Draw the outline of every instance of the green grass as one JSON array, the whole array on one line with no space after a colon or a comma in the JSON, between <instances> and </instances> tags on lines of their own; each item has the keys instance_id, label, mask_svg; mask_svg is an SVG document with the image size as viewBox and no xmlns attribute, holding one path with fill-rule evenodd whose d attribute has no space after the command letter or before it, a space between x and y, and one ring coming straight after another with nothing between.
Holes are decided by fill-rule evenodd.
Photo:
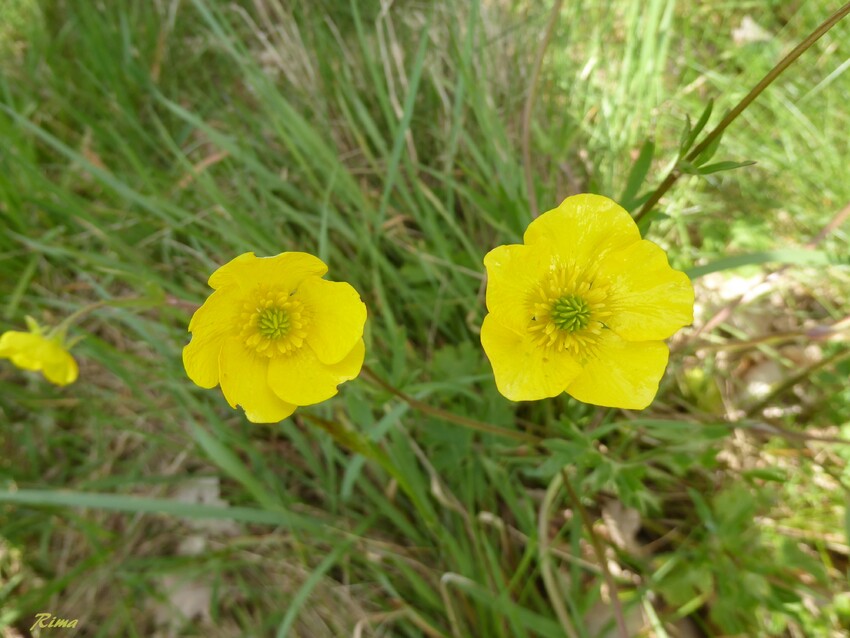
<instances>
[{"instance_id":1,"label":"green grass","mask_svg":"<svg viewBox=\"0 0 850 638\"><path fill-rule=\"evenodd\" d=\"M529 3L396 3L384 12L379 2L35 2L5 0L0 19L0 329L19 329L28 314L49 325L94 301L141 296L140 305L100 309L74 327L81 380L63 390L0 364L0 624L10 637L29 628L38 611L80 620L80 636L152 636L162 608L188 608L168 593L164 577L203 584L204 613L173 625L180 635L342 637L360 629L364 636L543 637L617 635L606 585L580 510L559 488L564 467L607 554L626 617L652 636L675 636L686 623L708 635L833 636L850 629L847 589L846 445L809 439L847 436L850 413L844 342L807 339L801 332L847 316L846 225L833 230L812 255L799 250L848 203L850 23L842 22L772 86L728 131L714 160L756 160L753 167L681 179L664 200L649 232L679 268L758 274L777 262L792 264L769 293L748 302L706 339L712 349L677 351L653 408L641 414L595 409L564 397L534 404L513 405L498 394L478 339L484 306L482 256L494 245L517 241L530 219L521 148L522 117L532 65L549 16L547 7ZM828 2L653 2L565 3L538 80L531 139L535 194L544 210L576 191L637 199L662 181L675 156L686 115L695 121L713 98L712 126L789 50L835 9ZM368 306L367 363L381 378L429 405L515 431L533 424L549 439L544 452L420 413L361 375L334 399L274 426L252 426L215 391L201 391L186 378L180 357L190 313L205 298L208 273L241 252L273 255L286 250L313 251L360 291ZM358 431L379 447L384 462L349 453L304 414ZM764 407L739 420L760 398L747 394L749 369L768 361L780 371ZM610 515L617 502L641 514L635 544L618 545ZM788 345L817 347L828 363L786 388L803 366ZM736 44L731 33L748 14L773 36L769 42ZM199 478L218 479L214 502L186 502L185 489ZM698 288L698 303L717 309L709 288ZM802 334L780 343L768 338L794 331ZM730 342L767 338L743 350ZM190 553L182 544L194 539L203 547Z\"/></svg>"}]
</instances>

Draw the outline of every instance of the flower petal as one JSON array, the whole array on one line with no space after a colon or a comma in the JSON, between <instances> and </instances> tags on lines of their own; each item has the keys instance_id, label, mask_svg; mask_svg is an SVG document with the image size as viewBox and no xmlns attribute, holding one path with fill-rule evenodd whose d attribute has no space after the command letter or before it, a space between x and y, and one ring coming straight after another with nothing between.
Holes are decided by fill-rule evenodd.
<instances>
[{"instance_id":1,"label":"flower petal","mask_svg":"<svg viewBox=\"0 0 850 638\"><path fill-rule=\"evenodd\" d=\"M533 315L533 308L528 300L530 294L539 284L549 271L552 259L551 253L545 248L513 244L499 246L490 251L484 258L484 263L487 273L486 304L488 309L500 323L518 330L526 329Z\"/></svg>"},{"instance_id":2,"label":"flower petal","mask_svg":"<svg viewBox=\"0 0 850 638\"><path fill-rule=\"evenodd\" d=\"M45 341L44 337L29 332L7 331L0 338L0 358L9 358L13 364L19 368L27 370L41 370L42 362L37 355Z\"/></svg>"},{"instance_id":3,"label":"flower petal","mask_svg":"<svg viewBox=\"0 0 850 638\"><path fill-rule=\"evenodd\" d=\"M514 401L537 400L561 394L581 371L581 366L566 353L553 351L539 346L528 335L510 328L499 322L492 313L484 318L481 330L481 342L492 366L498 390L505 397Z\"/></svg>"},{"instance_id":4,"label":"flower petal","mask_svg":"<svg viewBox=\"0 0 850 638\"><path fill-rule=\"evenodd\" d=\"M0 358L9 358L15 366L24 370L41 371L47 380L59 386L67 385L75 381L78 377L78 367L76 362L60 341L56 338L46 338L40 334L13 331L9 331L0 336Z\"/></svg>"},{"instance_id":5,"label":"flower petal","mask_svg":"<svg viewBox=\"0 0 850 638\"><path fill-rule=\"evenodd\" d=\"M367 314L366 307L356 290L349 283L327 281L311 275L303 280L297 291L297 297L301 299L307 307L311 317L307 330L306 341L321 362L327 364L337 363L349 354L354 346L362 337Z\"/></svg>"},{"instance_id":6,"label":"flower petal","mask_svg":"<svg viewBox=\"0 0 850 638\"><path fill-rule=\"evenodd\" d=\"M276 423L291 415L297 407L280 399L271 389L267 381L270 358L248 351L237 337L232 337L224 340L219 354L220 380L222 391L229 404L235 408L238 404L243 408L249 421L256 423Z\"/></svg>"},{"instance_id":7,"label":"flower petal","mask_svg":"<svg viewBox=\"0 0 850 638\"><path fill-rule=\"evenodd\" d=\"M337 394L337 387L340 383L354 378L359 374L365 355L365 343L360 339L342 360L332 365L323 364L310 347L303 347L290 356L273 359L269 367L268 382L279 397L286 401L301 406L316 404L328 399Z\"/></svg>"},{"instance_id":8,"label":"flower petal","mask_svg":"<svg viewBox=\"0 0 850 638\"><path fill-rule=\"evenodd\" d=\"M641 239L637 225L627 211L608 198L592 194L570 196L556 208L544 213L530 223L524 235L524 243L530 246L541 247L548 244L560 257L581 267L593 263L606 253L624 247Z\"/></svg>"},{"instance_id":9,"label":"flower petal","mask_svg":"<svg viewBox=\"0 0 850 638\"><path fill-rule=\"evenodd\" d=\"M252 288L260 283L291 288L293 290L307 277L313 275L321 277L327 272L327 266L315 256L301 252L285 252L275 256L259 258L251 251L240 255L216 270L210 277L208 283L214 289L232 286L247 288Z\"/></svg>"},{"instance_id":10,"label":"flower petal","mask_svg":"<svg viewBox=\"0 0 850 638\"><path fill-rule=\"evenodd\" d=\"M241 298L237 291L227 289L214 291L194 313L189 324L189 330L192 334L191 342L183 348L183 363L189 378L200 387L212 388L219 384L219 354L224 341L227 337L235 332L234 323L239 313Z\"/></svg>"},{"instance_id":11,"label":"flower petal","mask_svg":"<svg viewBox=\"0 0 850 638\"><path fill-rule=\"evenodd\" d=\"M43 373L47 380L59 386L64 386L74 382L78 377L78 366L73 356L58 343L52 340L45 343L40 355L42 357Z\"/></svg>"},{"instance_id":12,"label":"flower petal","mask_svg":"<svg viewBox=\"0 0 850 638\"><path fill-rule=\"evenodd\" d=\"M644 409L651 403L657 392L659 382L666 368L669 352L665 342L659 341L627 342L609 330L602 333L606 336L599 343L599 356L587 363L581 373L567 388L567 393L580 401L601 406L628 409Z\"/></svg>"},{"instance_id":13,"label":"flower petal","mask_svg":"<svg viewBox=\"0 0 850 638\"><path fill-rule=\"evenodd\" d=\"M670 267L665 252L650 240L641 240L622 249L608 254L600 263L597 272L597 278L607 281L610 286L610 297L608 303L612 313L605 323L621 337L627 340L641 341L665 339L693 321L694 289L687 275Z\"/></svg>"}]
</instances>

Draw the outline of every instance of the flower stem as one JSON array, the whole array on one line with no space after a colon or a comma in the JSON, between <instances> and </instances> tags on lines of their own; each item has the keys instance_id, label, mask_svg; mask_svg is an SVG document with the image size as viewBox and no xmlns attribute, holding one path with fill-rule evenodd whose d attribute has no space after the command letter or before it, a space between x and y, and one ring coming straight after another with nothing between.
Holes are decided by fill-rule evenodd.
<instances>
[{"instance_id":1,"label":"flower stem","mask_svg":"<svg viewBox=\"0 0 850 638\"><path fill-rule=\"evenodd\" d=\"M611 600L618 629L621 638L628 638L628 631L617 587L609 568L606 555L598 536L595 531L588 513L571 483L565 468L561 468L561 476L563 485L573 507L577 509L590 539L609 591L608 593Z\"/></svg>"},{"instance_id":2,"label":"flower stem","mask_svg":"<svg viewBox=\"0 0 850 638\"><path fill-rule=\"evenodd\" d=\"M526 443L533 444L540 443L543 439L532 434L511 430L473 419L431 406L408 395L382 379L365 364L362 369L376 385L401 399L413 408L421 412L464 427L494 435L509 438Z\"/></svg>"},{"instance_id":3,"label":"flower stem","mask_svg":"<svg viewBox=\"0 0 850 638\"><path fill-rule=\"evenodd\" d=\"M423 517L431 524L437 523L431 517L429 509L423 504L421 499L404 474L397 468L388 454L373 441L359 432L347 429L340 424L311 413L307 412L300 415L330 434L336 443L355 453L377 462L398 484L411 500Z\"/></svg>"},{"instance_id":4,"label":"flower stem","mask_svg":"<svg viewBox=\"0 0 850 638\"><path fill-rule=\"evenodd\" d=\"M775 66L762 79L706 136L686 157L686 161L692 161L699 157L752 102L782 73L808 49L837 23L850 13L850 1L834 13L822 23ZM663 196L675 183L682 174L675 166L633 218L638 221L650 212Z\"/></svg>"}]
</instances>

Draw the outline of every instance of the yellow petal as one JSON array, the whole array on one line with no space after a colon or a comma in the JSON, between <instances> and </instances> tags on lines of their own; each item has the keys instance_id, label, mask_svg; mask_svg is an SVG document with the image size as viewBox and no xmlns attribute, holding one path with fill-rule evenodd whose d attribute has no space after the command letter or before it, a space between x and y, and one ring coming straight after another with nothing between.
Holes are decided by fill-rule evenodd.
<instances>
[{"instance_id":1,"label":"yellow petal","mask_svg":"<svg viewBox=\"0 0 850 638\"><path fill-rule=\"evenodd\" d=\"M49 339L39 334L11 331L0 336L0 358L9 358L15 366L24 370L41 371L47 380L59 386L67 385L75 381L78 377L78 366L71 354L64 348L61 342L54 338Z\"/></svg>"},{"instance_id":2,"label":"yellow petal","mask_svg":"<svg viewBox=\"0 0 850 638\"><path fill-rule=\"evenodd\" d=\"M366 307L356 290L346 282L333 282L310 276L299 285L296 297L303 301L311 318L307 331L306 340L320 361L326 364L333 364L339 362L351 352L353 347L362 337L367 314Z\"/></svg>"},{"instance_id":3,"label":"yellow petal","mask_svg":"<svg viewBox=\"0 0 850 638\"><path fill-rule=\"evenodd\" d=\"M596 278L608 282L610 286L610 296L606 304L613 314L605 321L607 325L625 340L644 341L665 339L693 321L694 289L687 275L670 267L665 252L649 240L642 240L625 248L608 254L599 264Z\"/></svg>"},{"instance_id":4,"label":"yellow petal","mask_svg":"<svg viewBox=\"0 0 850 638\"><path fill-rule=\"evenodd\" d=\"M219 356L221 388L228 403L235 408L238 404L243 408L249 421L256 423L276 423L291 415L297 407L280 399L271 389L267 381L269 362L269 358L254 353L246 349L238 338L232 337L224 340Z\"/></svg>"},{"instance_id":5,"label":"yellow petal","mask_svg":"<svg viewBox=\"0 0 850 638\"><path fill-rule=\"evenodd\" d=\"M29 332L9 331L0 336L0 358L6 358L11 360L13 364L19 368L27 370L40 370L42 366L41 361L37 355L45 341L44 337Z\"/></svg>"},{"instance_id":6,"label":"yellow petal","mask_svg":"<svg viewBox=\"0 0 850 638\"><path fill-rule=\"evenodd\" d=\"M224 341L227 337L236 333L235 322L241 307L241 298L237 290L226 289L214 291L194 314L189 325L189 330L192 334L191 342L183 348L183 363L189 378L200 387L213 389L219 382L219 354Z\"/></svg>"},{"instance_id":7,"label":"yellow petal","mask_svg":"<svg viewBox=\"0 0 850 638\"><path fill-rule=\"evenodd\" d=\"M486 303L489 312L494 314L500 323L518 330L524 330L530 322L533 315L533 308L528 301L529 295L545 277L549 270L552 260L551 252L544 248L521 245L503 245L493 249L483 258L487 274Z\"/></svg>"},{"instance_id":8,"label":"yellow petal","mask_svg":"<svg viewBox=\"0 0 850 638\"><path fill-rule=\"evenodd\" d=\"M627 342L615 335L612 331L606 330L599 344L599 356L587 363L581 373L566 389L569 394L580 401L601 406L628 409L644 409L651 403L657 392L659 382L666 368L669 352L665 343L661 341Z\"/></svg>"},{"instance_id":9,"label":"yellow petal","mask_svg":"<svg viewBox=\"0 0 850 638\"><path fill-rule=\"evenodd\" d=\"M213 289L234 286L250 289L261 283L270 285L279 286L293 290L307 277L312 275L322 277L327 271L327 266L315 256L301 252L285 252L275 256L260 258L256 257L252 251L239 256L217 269L210 277L208 283Z\"/></svg>"},{"instance_id":10,"label":"yellow petal","mask_svg":"<svg viewBox=\"0 0 850 638\"><path fill-rule=\"evenodd\" d=\"M337 387L340 383L355 378L361 370L365 354L365 343L360 339L342 360L332 365L323 364L309 346L301 348L290 356L273 359L269 367L268 381L276 394L282 399L300 406L312 405L328 399L337 394Z\"/></svg>"},{"instance_id":11,"label":"yellow petal","mask_svg":"<svg viewBox=\"0 0 850 638\"><path fill-rule=\"evenodd\" d=\"M637 225L627 211L608 198L592 194L583 194L567 198L556 208L541 215L528 226L524 236L525 245L540 247L548 245L566 264L573 263L581 268L593 263L608 252L624 247L641 239Z\"/></svg>"},{"instance_id":12,"label":"yellow petal","mask_svg":"<svg viewBox=\"0 0 850 638\"><path fill-rule=\"evenodd\" d=\"M538 346L528 335L505 326L496 319L492 313L485 317L481 330L481 342L492 366L498 390L505 397L514 401L537 400L561 394L581 370L581 366L565 352L558 352Z\"/></svg>"},{"instance_id":13,"label":"yellow petal","mask_svg":"<svg viewBox=\"0 0 850 638\"><path fill-rule=\"evenodd\" d=\"M42 371L47 380L59 386L64 386L74 382L78 377L78 366L73 356L58 343L51 340L44 345L40 355L42 358Z\"/></svg>"}]
</instances>

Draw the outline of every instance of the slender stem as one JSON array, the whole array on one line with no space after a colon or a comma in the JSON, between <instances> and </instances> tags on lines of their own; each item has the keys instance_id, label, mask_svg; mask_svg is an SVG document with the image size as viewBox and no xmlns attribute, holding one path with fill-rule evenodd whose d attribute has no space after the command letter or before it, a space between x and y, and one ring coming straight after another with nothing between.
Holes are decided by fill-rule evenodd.
<instances>
[{"instance_id":1,"label":"slender stem","mask_svg":"<svg viewBox=\"0 0 850 638\"><path fill-rule=\"evenodd\" d=\"M448 411L433 407L408 395L382 379L373 371L369 367L364 365L363 370L376 385L396 396L415 409L426 414L475 430L520 441L525 443L534 444L541 442L542 438L528 433L518 432L452 413Z\"/></svg>"},{"instance_id":2,"label":"slender stem","mask_svg":"<svg viewBox=\"0 0 850 638\"><path fill-rule=\"evenodd\" d=\"M702 324L688 339L692 341L698 338L704 333L710 333L715 328L728 319L741 304L754 298L754 294L772 277L776 276L788 269L790 265L786 264L776 269L763 275L760 282L741 295L733 299L726 305L719 310L707 321ZM827 223L815 237L805 244L805 248L814 249L850 217L850 204L847 204Z\"/></svg>"},{"instance_id":3,"label":"slender stem","mask_svg":"<svg viewBox=\"0 0 850 638\"><path fill-rule=\"evenodd\" d=\"M87 305L77 310L65 318L49 332L47 336L64 335L69 327L79 319L99 309L106 307L112 307L137 306L140 302L144 302L149 299L145 297L121 297L117 298L98 301ZM155 302L151 299L151 305L158 305L159 301Z\"/></svg>"},{"instance_id":4,"label":"slender stem","mask_svg":"<svg viewBox=\"0 0 850 638\"><path fill-rule=\"evenodd\" d=\"M50 331L49 336L56 334L60 334L64 335L70 325L71 325L78 319L98 309L108 305L109 301L98 301L79 309L68 316Z\"/></svg>"},{"instance_id":5,"label":"slender stem","mask_svg":"<svg viewBox=\"0 0 850 638\"><path fill-rule=\"evenodd\" d=\"M563 481L563 475L559 474L554 476L543 498L538 517L538 558L540 566L540 572L549 601L567 638L578 638L569 613L564 603L566 598L559 585L560 580L552 560L553 551L550 547L550 513L560 487L558 483Z\"/></svg>"},{"instance_id":6,"label":"slender stem","mask_svg":"<svg viewBox=\"0 0 850 638\"><path fill-rule=\"evenodd\" d=\"M573 505L578 511L592 544L609 590L609 595L612 602L619 633L622 638L629 638L628 630L617 587L613 577L609 570L603 547L593 527L586 509L570 483L566 470L562 468L561 475L564 487Z\"/></svg>"},{"instance_id":7,"label":"slender stem","mask_svg":"<svg viewBox=\"0 0 850 638\"><path fill-rule=\"evenodd\" d=\"M723 119L686 157L686 161L693 161L717 139L725 130L768 86L809 48L838 22L850 13L850 1L834 13L818 27L775 66L764 77ZM641 220L660 200L663 196L675 183L681 174L675 167L657 188L635 216L635 221Z\"/></svg>"},{"instance_id":8,"label":"slender stem","mask_svg":"<svg viewBox=\"0 0 850 638\"><path fill-rule=\"evenodd\" d=\"M399 471L387 453L373 441L356 431L348 430L338 423L323 418L308 412L303 412L300 416L316 425L325 431L340 445L353 452L375 461L394 479L411 500L428 524L435 524L433 518L418 494L413 488L403 473Z\"/></svg>"},{"instance_id":9,"label":"slender stem","mask_svg":"<svg viewBox=\"0 0 850 638\"><path fill-rule=\"evenodd\" d=\"M676 182L680 175L678 169L674 167L662 182L656 189L634 217L636 222L649 213L666 193Z\"/></svg>"},{"instance_id":10,"label":"slender stem","mask_svg":"<svg viewBox=\"0 0 850 638\"><path fill-rule=\"evenodd\" d=\"M807 329L788 332L764 335L745 340L718 342L710 342L705 340L701 343L685 343L680 349L684 349L684 346L689 346L688 351L723 351L728 352L761 347L767 345L772 345L794 340L805 339L809 342L823 341L850 330L850 316L831 324L817 326ZM678 349L675 348L670 349L674 351Z\"/></svg>"},{"instance_id":11,"label":"slender stem","mask_svg":"<svg viewBox=\"0 0 850 638\"><path fill-rule=\"evenodd\" d=\"M534 185L531 155L531 123L537 85L539 78L545 53L552 38L564 0L554 0L544 37L537 51L529 83L527 95L524 107L522 123L522 149L525 181L531 214L533 218L538 216L539 212L537 199Z\"/></svg>"},{"instance_id":12,"label":"slender stem","mask_svg":"<svg viewBox=\"0 0 850 638\"><path fill-rule=\"evenodd\" d=\"M818 370L839 362L850 357L850 351L846 350L840 350L832 355L814 363L801 370L800 372L788 378L774 388L768 395L745 410L745 418L751 418L758 414L774 400L795 385L808 379L810 375Z\"/></svg>"}]
</instances>

